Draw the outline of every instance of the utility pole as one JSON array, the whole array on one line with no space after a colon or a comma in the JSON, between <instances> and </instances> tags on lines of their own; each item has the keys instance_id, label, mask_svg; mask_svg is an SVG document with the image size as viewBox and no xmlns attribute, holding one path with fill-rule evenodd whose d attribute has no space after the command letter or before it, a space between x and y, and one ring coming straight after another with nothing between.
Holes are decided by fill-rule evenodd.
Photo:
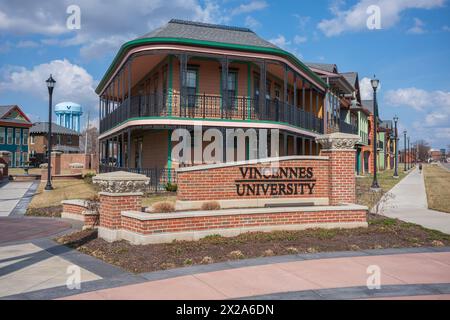
<instances>
[{"instance_id":1,"label":"utility pole","mask_svg":"<svg viewBox=\"0 0 450 320\"><path fill-rule=\"evenodd\" d=\"M89 123L89 111L87 114L87 124L85 132L85 152L83 153L87 154L88 137Z\"/></svg>"}]
</instances>

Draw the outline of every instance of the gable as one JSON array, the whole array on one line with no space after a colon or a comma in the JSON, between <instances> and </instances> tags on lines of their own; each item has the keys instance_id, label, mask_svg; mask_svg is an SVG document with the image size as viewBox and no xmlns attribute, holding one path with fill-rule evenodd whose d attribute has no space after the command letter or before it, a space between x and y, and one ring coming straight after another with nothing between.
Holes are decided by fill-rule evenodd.
<instances>
[{"instance_id":1,"label":"gable","mask_svg":"<svg viewBox=\"0 0 450 320\"><path fill-rule=\"evenodd\" d=\"M30 121L29 119L22 111L18 106L15 106L10 109L10 110L3 114L3 115L0 119L2 120L6 120L22 122L26 122L30 123Z\"/></svg>"}]
</instances>

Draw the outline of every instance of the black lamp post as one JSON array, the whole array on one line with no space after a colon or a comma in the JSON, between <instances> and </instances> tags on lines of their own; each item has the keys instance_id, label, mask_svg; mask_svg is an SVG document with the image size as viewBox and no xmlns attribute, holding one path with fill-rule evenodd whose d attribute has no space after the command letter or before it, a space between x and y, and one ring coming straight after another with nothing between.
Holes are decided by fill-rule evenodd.
<instances>
[{"instance_id":1,"label":"black lamp post","mask_svg":"<svg viewBox=\"0 0 450 320\"><path fill-rule=\"evenodd\" d=\"M48 172L47 183L45 187L45 190L53 190L53 188L51 182L51 164L52 142L52 109L52 96L54 87L56 82L52 77L52 75L50 75L50 76L46 81L48 89L49 95L49 110L48 131L48 135L47 142L48 146L47 150L48 154Z\"/></svg>"},{"instance_id":2,"label":"black lamp post","mask_svg":"<svg viewBox=\"0 0 450 320\"><path fill-rule=\"evenodd\" d=\"M396 115L393 119L394 120L395 128L394 127L395 133L394 131L395 137L395 151L394 149L395 155L395 166L393 178L398 178L398 140L397 123L399 119Z\"/></svg>"},{"instance_id":3,"label":"black lamp post","mask_svg":"<svg viewBox=\"0 0 450 320\"><path fill-rule=\"evenodd\" d=\"M407 138L408 142L408 170L411 169L411 158L410 143L410 137Z\"/></svg>"},{"instance_id":4,"label":"black lamp post","mask_svg":"<svg viewBox=\"0 0 450 320\"><path fill-rule=\"evenodd\" d=\"M407 171L407 162L406 158L407 160L406 153L406 136L407 132L406 130L402 133L404 133L404 155L403 159L404 163L404 171Z\"/></svg>"},{"instance_id":5,"label":"black lamp post","mask_svg":"<svg viewBox=\"0 0 450 320\"><path fill-rule=\"evenodd\" d=\"M374 106L374 115L373 136L373 159L374 171L373 180L371 188L372 190L377 191L380 189L377 179L377 150L378 146L377 131L378 109L376 97L376 92L379 84L379 80L375 78L375 74L374 77L371 81L371 83L374 93L373 92L374 100L373 102Z\"/></svg>"}]
</instances>

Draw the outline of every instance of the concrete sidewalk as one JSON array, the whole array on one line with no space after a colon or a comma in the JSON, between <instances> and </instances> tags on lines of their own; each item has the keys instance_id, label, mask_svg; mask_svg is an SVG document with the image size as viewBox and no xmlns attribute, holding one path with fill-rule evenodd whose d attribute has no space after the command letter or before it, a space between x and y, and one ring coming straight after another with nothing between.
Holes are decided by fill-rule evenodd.
<instances>
[{"instance_id":1,"label":"concrete sidewalk","mask_svg":"<svg viewBox=\"0 0 450 320\"><path fill-rule=\"evenodd\" d=\"M418 169L415 169L395 186L389 193L392 194L393 198L389 198L384 206L382 214L392 218L397 218L404 221L418 224L426 228L437 230L445 233L450 234L450 214L428 209L427 199L423 177L423 173L421 174Z\"/></svg>"},{"instance_id":2,"label":"concrete sidewalk","mask_svg":"<svg viewBox=\"0 0 450 320\"><path fill-rule=\"evenodd\" d=\"M136 284L100 290L67 297L64 299L105 299L109 300L124 299L260 299L268 300L281 299L340 299L403 298L411 296L428 296L434 299L448 299L450 295L450 252L431 252L396 254L386 254L378 255L353 256L305 260L294 260L274 263L208 271L208 266L203 266L203 270L196 273L173 275L169 278L152 280ZM381 289L368 289L367 280L371 274L368 270L370 266L380 267ZM142 275L151 279L153 274Z\"/></svg>"},{"instance_id":3,"label":"concrete sidewalk","mask_svg":"<svg viewBox=\"0 0 450 320\"><path fill-rule=\"evenodd\" d=\"M36 188L33 188L32 192L27 192L33 187L38 187L34 182L8 182L0 185L0 217L8 216L12 214L15 208L19 205L20 209L27 206L29 201L34 193ZM19 210L22 215L24 212L24 210Z\"/></svg>"}]
</instances>

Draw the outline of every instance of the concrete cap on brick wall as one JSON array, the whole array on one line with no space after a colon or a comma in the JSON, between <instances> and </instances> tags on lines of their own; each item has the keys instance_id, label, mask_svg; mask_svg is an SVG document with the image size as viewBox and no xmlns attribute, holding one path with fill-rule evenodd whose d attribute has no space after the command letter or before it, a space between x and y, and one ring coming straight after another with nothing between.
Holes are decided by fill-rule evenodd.
<instances>
[{"instance_id":1,"label":"concrete cap on brick wall","mask_svg":"<svg viewBox=\"0 0 450 320\"><path fill-rule=\"evenodd\" d=\"M350 134L339 132L322 135L316 138L316 142L321 144L324 150L353 149L355 145L361 138L357 135Z\"/></svg>"},{"instance_id":2,"label":"concrete cap on brick wall","mask_svg":"<svg viewBox=\"0 0 450 320\"><path fill-rule=\"evenodd\" d=\"M114 193L136 193L143 192L148 185L150 180L147 176L140 174L132 173L124 171L117 171L96 175L93 179L93 183L99 186L101 192Z\"/></svg>"}]
</instances>

